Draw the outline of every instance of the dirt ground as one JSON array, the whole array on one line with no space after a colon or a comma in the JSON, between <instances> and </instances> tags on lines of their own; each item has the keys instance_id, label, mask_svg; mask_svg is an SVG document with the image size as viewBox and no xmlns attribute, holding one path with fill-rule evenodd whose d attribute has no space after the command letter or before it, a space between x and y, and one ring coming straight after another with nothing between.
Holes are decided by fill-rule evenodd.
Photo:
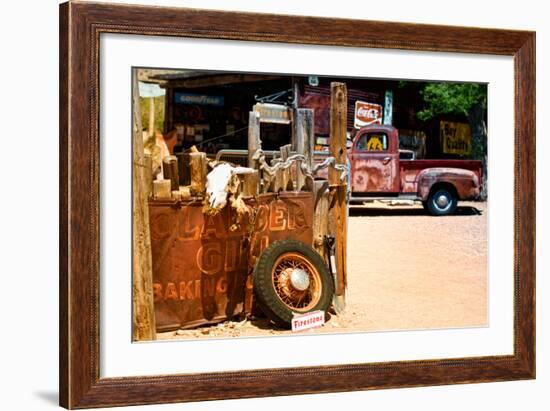
<instances>
[{"instance_id":1,"label":"dirt ground","mask_svg":"<svg viewBox=\"0 0 550 411\"><path fill-rule=\"evenodd\" d=\"M348 230L348 279L347 304L345 312L339 315L332 315L324 326L304 333L324 333L470 327L487 325L487 226L486 203L462 202L455 216L433 217L426 215L421 206L394 206L378 203L351 207ZM217 325L157 334L157 339L217 338L292 334L292 331L278 329L265 318L246 321L228 321Z\"/></svg>"}]
</instances>

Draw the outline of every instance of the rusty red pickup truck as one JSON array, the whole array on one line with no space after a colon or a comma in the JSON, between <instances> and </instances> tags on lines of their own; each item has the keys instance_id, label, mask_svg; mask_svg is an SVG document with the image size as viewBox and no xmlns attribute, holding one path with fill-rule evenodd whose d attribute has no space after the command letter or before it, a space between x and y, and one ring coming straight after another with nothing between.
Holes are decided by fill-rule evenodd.
<instances>
[{"instance_id":1,"label":"rusty red pickup truck","mask_svg":"<svg viewBox=\"0 0 550 411\"><path fill-rule=\"evenodd\" d=\"M350 168L351 204L371 200L392 200L396 199L421 201L425 208L430 214L438 216L454 214L459 200L479 200L482 181L482 162L477 160L417 159L400 159L398 132L394 127L382 125L372 125L359 130L351 143L348 155Z\"/></svg>"}]
</instances>

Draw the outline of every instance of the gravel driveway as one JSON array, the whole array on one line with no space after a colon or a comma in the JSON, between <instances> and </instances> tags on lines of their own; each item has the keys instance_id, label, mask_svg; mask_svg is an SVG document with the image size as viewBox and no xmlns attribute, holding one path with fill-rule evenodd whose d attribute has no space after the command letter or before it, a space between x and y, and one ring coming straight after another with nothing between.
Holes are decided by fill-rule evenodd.
<instances>
[{"instance_id":1,"label":"gravel driveway","mask_svg":"<svg viewBox=\"0 0 550 411\"><path fill-rule=\"evenodd\" d=\"M460 203L456 216L442 217L427 216L421 206L393 206L377 203L351 208L348 231L348 286L346 311L340 315L332 315L325 326L305 333L323 333L466 327L487 325L487 226L486 203ZM214 338L293 334L289 331L277 329L265 318L249 321L228 321L217 325L157 334L159 339Z\"/></svg>"}]
</instances>

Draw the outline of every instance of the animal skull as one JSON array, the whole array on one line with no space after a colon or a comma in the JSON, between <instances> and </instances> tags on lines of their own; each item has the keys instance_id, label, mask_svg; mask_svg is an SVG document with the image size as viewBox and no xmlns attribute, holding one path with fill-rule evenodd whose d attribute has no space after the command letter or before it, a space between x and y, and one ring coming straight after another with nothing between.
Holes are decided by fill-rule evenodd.
<instances>
[{"instance_id":1,"label":"animal skull","mask_svg":"<svg viewBox=\"0 0 550 411\"><path fill-rule=\"evenodd\" d=\"M247 174L254 172L253 168L234 166L227 163L222 163L215 166L211 172L207 176L206 191L207 195L206 200L209 211L215 213L226 206L228 194L234 195L237 193L239 186L239 180L238 175Z\"/></svg>"}]
</instances>

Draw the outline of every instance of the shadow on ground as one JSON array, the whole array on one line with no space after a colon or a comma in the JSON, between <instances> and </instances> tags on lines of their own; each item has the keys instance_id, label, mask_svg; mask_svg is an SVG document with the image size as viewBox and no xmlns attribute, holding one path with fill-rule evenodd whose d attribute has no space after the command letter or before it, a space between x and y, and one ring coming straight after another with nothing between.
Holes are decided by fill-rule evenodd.
<instances>
[{"instance_id":1,"label":"shadow on ground","mask_svg":"<svg viewBox=\"0 0 550 411\"><path fill-rule=\"evenodd\" d=\"M402 216L430 216L430 214L422 208L401 207L397 206L395 208L383 207L379 208L356 206L350 206L349 213L350 217L360 216L358 217L369 216L377 217L378 216L390 217L395 216L395 217ZM470 206L458 206L454 216L463 216L482 215L482 211L476 207Z\"/></svg>"}]
</instances>

